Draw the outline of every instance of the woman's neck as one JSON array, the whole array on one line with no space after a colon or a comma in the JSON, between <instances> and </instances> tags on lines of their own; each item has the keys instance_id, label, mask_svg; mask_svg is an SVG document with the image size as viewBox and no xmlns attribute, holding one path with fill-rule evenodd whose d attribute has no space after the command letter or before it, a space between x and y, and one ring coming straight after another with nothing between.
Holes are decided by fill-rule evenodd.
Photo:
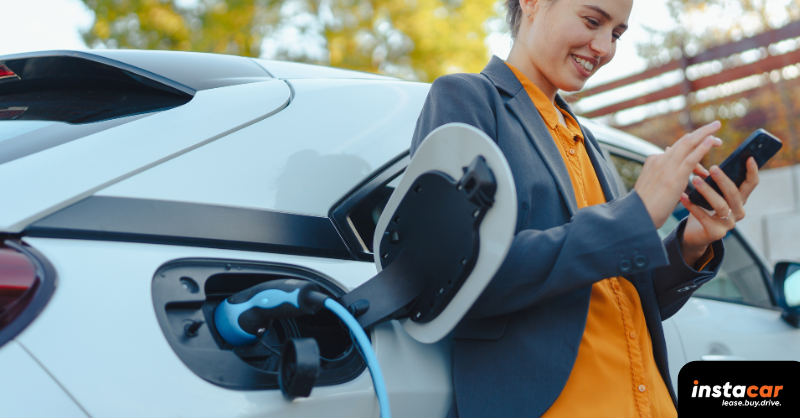
<instances>
[{"instance_id":1,"label":"woman's neck","mask_svg":"<svg viewBox=\"0 0 800 418\"><path fill-rule=\"evenodd\" d=\"M551 103L555 104L555 96L558 90L555 86L550 83L538 69L534 66L523 47L517 47L522 43L515 42L506 61L524 74L532 82L547 96Z\"/></svg>"}]
</instances>

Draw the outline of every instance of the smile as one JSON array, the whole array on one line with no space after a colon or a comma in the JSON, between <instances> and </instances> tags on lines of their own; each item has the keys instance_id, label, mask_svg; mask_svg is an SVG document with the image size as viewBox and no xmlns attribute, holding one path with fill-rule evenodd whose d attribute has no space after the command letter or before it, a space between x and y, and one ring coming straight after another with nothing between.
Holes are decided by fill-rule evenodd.
<instances>
[{"instance_id":1,"label":"smile","mask_svg":"<svg viewBox=\"0 0 800 418\"><path fill-rule=\"evenodd\" d=\"M574 55L572 55L573 60L581 66L581 67L590 72L594 68L594 64L591 63L585 60Z\"/></svg>"}]
</instances>

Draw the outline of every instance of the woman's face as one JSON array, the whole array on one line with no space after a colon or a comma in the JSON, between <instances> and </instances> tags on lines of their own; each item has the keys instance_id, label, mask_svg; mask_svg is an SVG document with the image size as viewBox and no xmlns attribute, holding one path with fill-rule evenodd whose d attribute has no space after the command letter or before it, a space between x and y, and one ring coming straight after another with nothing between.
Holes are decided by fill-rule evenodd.
<instances>
[{"instance_id":1,"label":"woman's face","mask_svg":"<svg viewBox=\"0 0 800 418\"><path fill-rule=\"evenodd\" d=\"M627 28L627 23L632 7L632 0L520 0L523 12L521 25L515 41L521 43L531 63L546 80L556 88L565 91L576 91L582 89L589 77L614 57L617 40Z\"/></svg>"}]
</instances>

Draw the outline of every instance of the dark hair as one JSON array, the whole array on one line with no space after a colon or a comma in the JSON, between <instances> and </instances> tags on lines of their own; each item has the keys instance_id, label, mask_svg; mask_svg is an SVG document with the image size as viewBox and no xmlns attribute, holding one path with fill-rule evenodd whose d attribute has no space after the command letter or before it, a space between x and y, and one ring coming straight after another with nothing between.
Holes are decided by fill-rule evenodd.
<instances>
[{"instance_id":1,"label":"dark hair","mask_svg":"<svg viewBox=\"0 0 800 418\"><path fill-rule=\"evenodd\" d=\"M521 6L518 0L506 0L505 3L507 11L506 20L507 23L511 32L511 38L515 39L518 32L522 16L522 11Z\"/></svg>"},{"instance_id":2,"label":"dark hair","mask_svg":"<svg viewBox=\"0 0 800 418\"><path fill-rule=\"evenodd\" d=\"M505 0L506 9L507 9L506 21L508 25L511 32L511 38L515 39L519 30L520 24L522 17L522 9L520 5L519 0ZM551 3L553 3L558 0L551 0Z\"/></svg>"}]
</instances>

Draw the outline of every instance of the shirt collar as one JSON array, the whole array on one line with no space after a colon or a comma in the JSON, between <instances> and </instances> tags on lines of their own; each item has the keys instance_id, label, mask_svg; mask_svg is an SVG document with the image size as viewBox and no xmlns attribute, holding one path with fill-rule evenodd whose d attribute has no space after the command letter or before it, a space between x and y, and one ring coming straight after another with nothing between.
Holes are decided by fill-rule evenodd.
<instances>
[{"instance_id":1,"label":"shirt collar","mask_svg":"<svg viewBox=\"0 0 800 418\"><path fill-rule=\"evenodd\" d=\"M506 62L506 64L518 79L529 96L542 117L545 123L551 131L556 131L559 120L556 108L563 114L567 127L574 136L583 142L583 135L579 125L569 112L556 105L555 107L541 90L526 76L514 66Z\"/></svg>"}]
</instances>

